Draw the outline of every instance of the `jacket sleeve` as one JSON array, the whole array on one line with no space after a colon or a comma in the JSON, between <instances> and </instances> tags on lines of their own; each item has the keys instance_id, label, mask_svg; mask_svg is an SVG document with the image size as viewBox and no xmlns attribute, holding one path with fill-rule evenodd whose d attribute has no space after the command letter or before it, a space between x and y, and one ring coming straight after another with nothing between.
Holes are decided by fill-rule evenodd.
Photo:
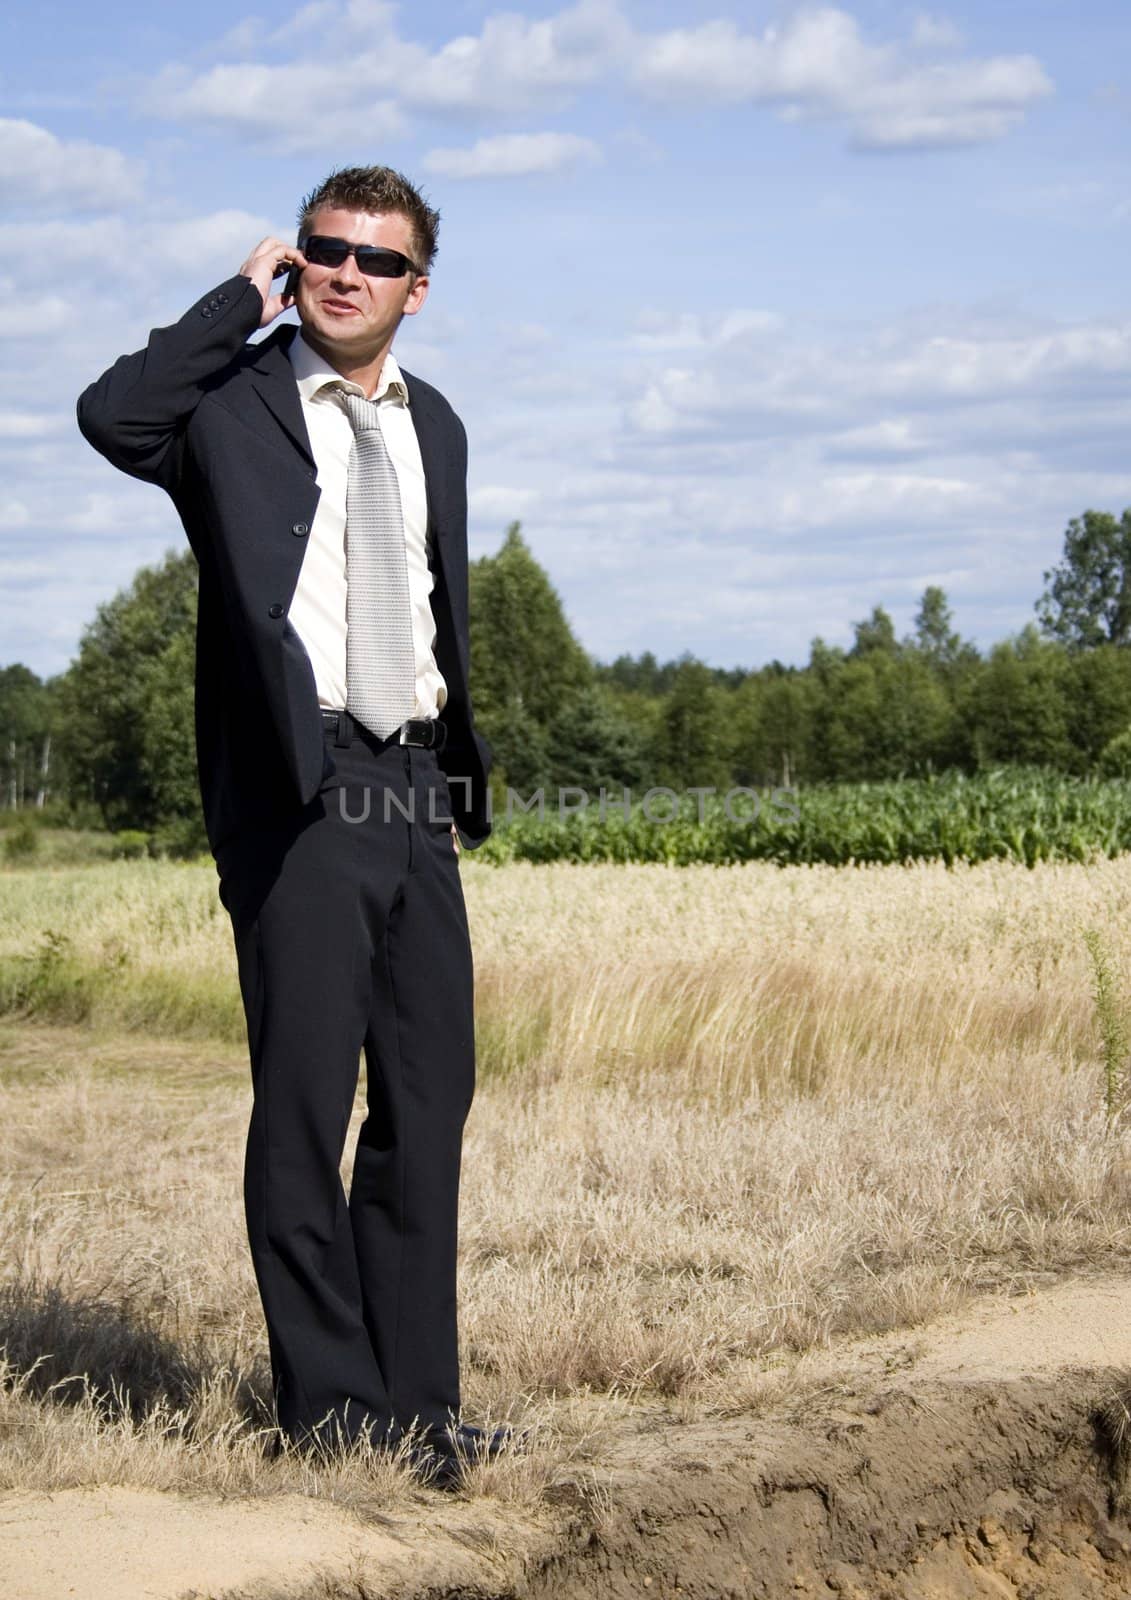
<instances>
[{"instance_id":1,"label":"jacket sleeve","mask_svg":"<svg viewBox=\"0 0 1131 1600\"><path fill-rule=\"evenodd\" d=\"M258 327L264 303L259 291L250 279L238 274L208 293L173 325L153 330L144 349L121 357L81 394L77 406L78 425L85 438L115 466L133 476L172 491L179 472L180 443L187 422L212 380L239 355L251 333Z\"/></svg>"}]
</instances>

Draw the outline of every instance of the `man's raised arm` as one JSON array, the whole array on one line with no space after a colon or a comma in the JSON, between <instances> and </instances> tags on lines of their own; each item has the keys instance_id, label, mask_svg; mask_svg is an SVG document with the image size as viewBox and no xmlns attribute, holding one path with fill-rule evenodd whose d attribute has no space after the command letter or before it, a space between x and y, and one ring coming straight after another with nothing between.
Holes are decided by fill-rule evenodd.
<instances>
[{"instance_id":1,"label":"man's raised arm","mask_svg":"<svg viewBox=\"0 0 1131 1600\"><path fill-rule=\"evenodd\" d=\"M209 292L172 325L153 330L144 349L121 357L81 394L77 406L78 425L85 438L116 467L136 477L172 489L178 470L177 441L211 379L237 357L252 332L269 324L294 302L290 295L272 293L272 281L285 264L306 265L299 248L268 237L256 247L238 273Z\"/></svg>"}]
</instances>

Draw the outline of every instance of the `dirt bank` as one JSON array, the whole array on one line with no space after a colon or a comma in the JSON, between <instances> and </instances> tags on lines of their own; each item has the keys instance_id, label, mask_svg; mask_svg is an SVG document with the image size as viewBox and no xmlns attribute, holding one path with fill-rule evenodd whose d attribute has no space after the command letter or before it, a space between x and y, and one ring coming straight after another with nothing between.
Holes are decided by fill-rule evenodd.
<instances>
[{"instance_id":1,"label":"dirt bank","mask_svg":"<svg viewBox=\"0 0 1131 1600\"><path fill-rule=\"evenodd\" d=\"M254 1600L440 1600L618 1600L630 1596L684 1596L688 1600L784 1600L815 1595L846 1600L961 1600L1003 1595L1019 1600L1114 1600L1131 1595L1131 1530L1119 1490L1122 1475L1098 1416L1131 1372L1131 1281L1103 1279L1061 1285L1021 1299L990 1299L919 1332L846 1345L807 1364L794 1400L762 1416L680 1424L655 1409L619 1436L599 1464L555 1481L545 1519L518 1513L484 1496L444 1505L422 1497L418 1517L400 1516L380 1530L363 1527L344 1512L314 1504L223 1504L121 1490L0 1498L0 1592L5 1600Z\"/></svg>"},{"instance_id":2,"label":"dirt bank","mask_svg":"<svg viewBox=\"0 0 1131 1600\"><path fill-rule=\"evenodd\" d=\"M805 1416L658 1433L620 1451L592 1528L591 1490L563 1485L558 1493L591 1500L573 1531L571 1547L546 1565L529 1586L528 1595L618 1600L644 1592L703 1600L781 1600L794 1596L840 1596L842 1600L949 1600L967 1596L1014 1595L1030 1600L1107 1600L1131 1594L1131 1528L1113 1510L1108 1473L1097 1451L1092 1414L1104 1388L1091 1374L1052 1378L951 1384L903 1382L812 1400Z\"/></svg>"},{"instance_id":3,"label":"dirt bank","mask_svg":"<svg viewBox=\"0 0 1131 1600\"><path fill-rule=\"evenodd\" d=\"M1025 1297L987 1299L918 1333L850 1343L810 1364L806 1398L776 1415L660 1430L620 1443L596 1494L585 1480L561 1483L556 1493L579 1504L571 1545L532 1576L527 1594L612 1600L647 1592L703 1600L778 1600L798 1596L838 1596L842 1600L962 1600L1001 1595L1023 1600L1113 1600L1131 1595L1131 1529L1122 1492L1123 1465L1111 1449L1111 1424L1131 1371L1131 1281L1100 1279L1066 1283Z\"/></svg>"}]
</instances>

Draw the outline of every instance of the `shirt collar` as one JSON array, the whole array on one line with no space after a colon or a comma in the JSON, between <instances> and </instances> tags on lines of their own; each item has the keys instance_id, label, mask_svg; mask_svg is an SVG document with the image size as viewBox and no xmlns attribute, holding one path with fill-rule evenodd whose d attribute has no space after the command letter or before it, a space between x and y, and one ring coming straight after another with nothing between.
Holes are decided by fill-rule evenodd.
<instances>
[{"instance_id":1,"label":"shirt collar","mask_svg":"<svg viewBox=\"0 0 1131 1600\"><path fill-rule=\"evenodd\" d=\"M301 397L305 401L330 397L319 393L333 384L362 395L360 386L342 377L304 340L301 330L290 343L289 354ZM408 389L393 353L389 350L385 357L379 382L372 400L397 399L404 405L409 405Z\"/></svg>"}]
</instances>

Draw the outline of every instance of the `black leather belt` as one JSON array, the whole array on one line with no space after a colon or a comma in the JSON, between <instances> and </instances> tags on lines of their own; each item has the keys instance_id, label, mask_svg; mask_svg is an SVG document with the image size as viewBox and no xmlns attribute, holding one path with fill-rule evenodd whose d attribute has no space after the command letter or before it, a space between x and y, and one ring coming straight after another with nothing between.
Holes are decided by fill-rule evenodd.
<instances>
[{"instance_id":1,"label":"black leather belt","mask_svg":"<svg viewBox=\"0 0 1131 1600\"><path fill-rule=\"evenodd\" d=\"M446 741L447 726L437 718L427 719L410 719L386 739L377 741L383 744L400 744L442 750ZM323 727L334 731L340 743L348 743L356 733L371 740L378 738L344 709L321 708Z\"/></svg>"}]
</instances>

